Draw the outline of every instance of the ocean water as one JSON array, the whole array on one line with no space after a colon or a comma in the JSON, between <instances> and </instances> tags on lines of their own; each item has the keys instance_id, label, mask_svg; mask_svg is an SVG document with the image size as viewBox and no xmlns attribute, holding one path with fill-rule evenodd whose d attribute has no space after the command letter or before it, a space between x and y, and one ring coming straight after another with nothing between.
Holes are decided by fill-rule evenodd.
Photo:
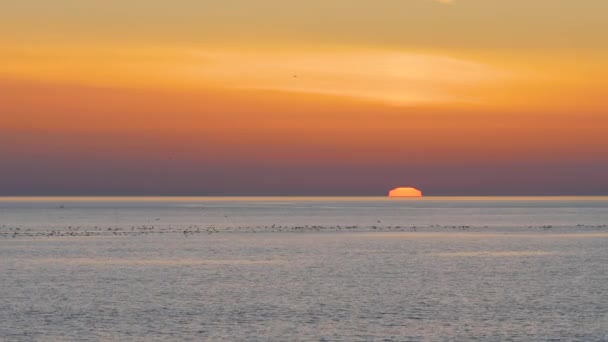
<instances>
[{"instance_id":1,"label":"ocean water","mask_svg":"<svg viewBox=\"0 0 608 342\"><path fill-rule=\"evenodd\" d=\"M283 198L0 198L0 341L119 341L212 340L283 341L505 341L608 341L608 197L502 198L425 198L421 200L399 200L380 198Z\"/></svg>"}]
</instances>

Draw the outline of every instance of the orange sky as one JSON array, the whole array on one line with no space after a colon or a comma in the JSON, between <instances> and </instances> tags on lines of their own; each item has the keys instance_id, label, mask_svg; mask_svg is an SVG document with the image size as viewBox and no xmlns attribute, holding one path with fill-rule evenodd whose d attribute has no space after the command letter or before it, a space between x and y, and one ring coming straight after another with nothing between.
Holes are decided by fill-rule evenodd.
<instances>
[{"instance_id":1,"label":"orange sky","mask_svg":"<svg viewBox=\"0 0 608 342\"><path fill-rule=\"evenodd\" d=\"M7 166L0 182L0 194L261 194L382 194L399 184L415 185L429 194L598 194L608 192L608 182L602 174L608 169L608 102L608 47L603 36L608 26L599 13L608 11L606 1L588 0L584 5L571 1L406 0L380 3L364 0L327 2L315 0L297 5L271 0L226 4L180 0L170 5L160 1L141 2L95 1L81 3L59 0L51 7L41 0L28 0L0 7L0 157Z\"/></svg>"}]
</instances>

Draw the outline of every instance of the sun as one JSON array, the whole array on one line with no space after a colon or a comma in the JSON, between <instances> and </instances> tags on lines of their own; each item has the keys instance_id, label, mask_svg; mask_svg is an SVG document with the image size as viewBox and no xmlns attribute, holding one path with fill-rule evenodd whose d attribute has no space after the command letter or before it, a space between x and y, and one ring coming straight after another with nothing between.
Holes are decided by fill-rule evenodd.
<instances>
[{"instance_id":1,"label":"sun","mask_svg":"<svg viewBox=\"0 0 608 342\"><path fill-rule=\"evenodd\" d=\"M422 197L422 192L419 190L415 188L411 187L399 187L389 191L388 196L391 197Z\"/></svg>"}]
</instances>

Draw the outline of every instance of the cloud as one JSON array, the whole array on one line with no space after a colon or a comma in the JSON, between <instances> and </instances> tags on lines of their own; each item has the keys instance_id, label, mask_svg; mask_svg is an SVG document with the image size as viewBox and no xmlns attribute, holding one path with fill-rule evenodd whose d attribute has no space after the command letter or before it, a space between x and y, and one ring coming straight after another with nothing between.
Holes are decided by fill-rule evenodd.
<instances>
[{"instance_id":1,"label":"cloud","mask_svg":"<svg viewBox=\"0 0 608 342\"><path fill-rule=\"evenodd\" d=\"M217 86L232 88L266 89L302 93L312 93L343 96L379 101L394 104L433 103L459 101L476 101L465 96L462 91L478 85L487 84L503 77L502 73L489 66L474 62L439 55L378 50L362 50L358 51L275 51L203 52L201 57L208 62L184 67L182 77L197 80L205 80Z\"/></svg>"},{"instance_id":2,"label":"cloud","mask_svg":"<svg viewBox=\"0 0 608 342\"><path fill-rule=\"evenodd\" d=\"M434 1L445 4L450 4L454 2L454 0L434 0Z\"/></svg>"},{"instance_id":3,"label":"cloud","mask_svg":"<svg viewBox=\"0 0 608 342\"><path fill-rule=\"evenodd\" d=\"M429 53L382 49L344 48L318 48L314 50L294 47L249 49L173 47L159 49L154 47L138 46L111 49L103 46L93 48L75 47L60 53L50 49L38 49L30 54L16 53L11 57L0 57L0 74L43 81L59 81L99 85L148 87L152 86L203 89L245 89L266 90L336 96L401 105L425 103L478 102L479 98L478 90L505 78L505 72L490 65L437 53ZM57 58L65 55L72 58Z\"/></svg>"}]
</instances>

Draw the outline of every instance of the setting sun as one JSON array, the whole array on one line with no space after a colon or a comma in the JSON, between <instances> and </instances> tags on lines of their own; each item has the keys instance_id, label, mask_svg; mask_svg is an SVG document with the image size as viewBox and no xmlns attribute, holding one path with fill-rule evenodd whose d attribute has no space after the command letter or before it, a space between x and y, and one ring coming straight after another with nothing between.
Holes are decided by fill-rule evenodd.
<instances>
[{"instance_id":1,"label":"setting sun","mask_svg":"<svg viewBox=\"0 0 608 342\"><path fill-rule=\"evenodd\" d=\"M390 190L388 196L391 197L422 197L422 192L419 190L415 188L411 187L401 187Z\"/></svg>"}]
</instances>

